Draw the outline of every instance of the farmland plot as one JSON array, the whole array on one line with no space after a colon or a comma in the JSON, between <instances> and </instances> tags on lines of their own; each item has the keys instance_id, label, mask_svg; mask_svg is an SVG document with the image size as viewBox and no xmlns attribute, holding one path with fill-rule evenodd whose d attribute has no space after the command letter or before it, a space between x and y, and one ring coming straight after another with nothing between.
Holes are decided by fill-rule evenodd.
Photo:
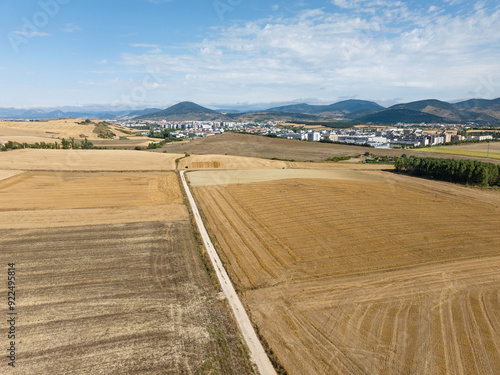
<instances>
[{"instance_id":1,"label":"farmland plot","mask_svg":"<svg viewBox=\"0 0 500 375\"><path fill-rule=\"evenodd\" d=\"M426 182L428 186L414 185L411 177L399 176L395 179L383 172L372 172L383 179L378 181L367 179L354 180L293 178L285 180L194 187L194 191L229 272L261 333L288 372L294 374L495 374L500 366L500 247L500 195L488 192L488 200L476 198L477 190L468 197L468 188L452 186L447 192L445 183Z\"/></svg>"},{"instance_id":2,"label":"farmland plot","mask_svg":"<svg viewBox=\"0 0 500 375\"><path fill-rule=\"evenodd\" d=\"M172 172L133 173L43 172L25 172L0 180L0 263L6 276L8 263L16 263L16 367L8 370L13 374L168 374L199 373L250 374L251 369L235 325L212 284L201 260L176 175ZM0 316L7 317L7 302L0 304ZM0 373L7 373L7 359L4 355ZM0 340L6 349L6 333Z\"/></svg>"}]
</instances>

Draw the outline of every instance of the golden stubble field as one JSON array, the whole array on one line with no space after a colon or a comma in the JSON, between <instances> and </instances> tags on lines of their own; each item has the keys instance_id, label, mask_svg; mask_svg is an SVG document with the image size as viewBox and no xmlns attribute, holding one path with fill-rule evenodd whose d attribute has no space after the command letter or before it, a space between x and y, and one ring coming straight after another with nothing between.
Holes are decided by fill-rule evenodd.
<instances>
[{"instance_id":1,"label":"golden stubble field","mask_svg":"<svg viewBox=\"0 0 500 375\"><path fill-rule=\"evenodd\" d=\"M152 153L144 151L122 150L81 150L22 149L13 151L0 152L0 169L20 170L55 171L162 171L175 170L176 166L175 160L184 155L178 154L172 154Z\"/></svg>"},{"instance_id":2,"label":"golden stubble field","mask_svg":"<svg viewBox=\"0 0 500 375\"><path fill-rule=\"evenodd\" d=\"M295 178L273 181L239 183L233 180L224 185L192 186L197 199L229 272L261 333L289 374L497 374L500 367L500 196L497 191L486 191L381 172L362 172L372 177L355 180L302 178L298 170Z\"/></svg>"},{"instance_id":3,"label":"golden stubble field","mask_svg":"<svg viewBox=\"0 0 500 375\"><path fill-rule=\"evenodd\" d=\"M42 121L0 121L0 141L10 141L22 143L34 143L39 142L52 143L57 142L60 144L62 138L80 140L86 138L98 146L122 148L132 148L136 146L146 147L150 141L156 141L145 137L141 137L131 134L130 129L110 123L109 128L118 138L122 137L122 140L116 139L105 139L99 138L98 134L94 132L95 126L99 121L95 121L89 124L82 124L83 120L70 118L66 119L62 119Z\"/></svg>"},{"instance_id":4,"label":"golden stubble field","mask_svg":"<svg viewBox=\"0 0 500 375\"><path fill-rule=\"evenodd\" d=\"M43 172L1 171L0 176L0 263L7 280L7 263L16 264L16 368L8 368L6 354L0 365L3 373L21 374L166 374L199 373L250 374L251 370L235 324L211 282L201 259L176 172ZM0 343L7 350L7 297L0 305L4 331ZM6 282L2 282L4 294L7 295Z\"/></svg>"}]
</instances>

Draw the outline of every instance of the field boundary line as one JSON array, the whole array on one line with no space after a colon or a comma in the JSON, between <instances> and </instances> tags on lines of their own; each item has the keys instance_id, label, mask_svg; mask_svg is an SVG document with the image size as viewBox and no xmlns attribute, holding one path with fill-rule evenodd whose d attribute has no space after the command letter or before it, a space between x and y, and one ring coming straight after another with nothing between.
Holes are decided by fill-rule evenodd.
<instances>
[{"instance_id":1,"label":"field boundary line","mask_svg":"<svg viewBox=\"0 0 500 375\"><path fill-rule=\"evenodd\" d=\"M274 368L257 336L255 331L247 314L222 263L212 243L201 218L199 211L188 186L184 175L185 170L180 171L181 180L193 212L193 214L205 246L210 258L223 291L232 309L241 332L250 352L251 359L256 365L259 372L263 375L276 375Z\"/></svg>"}]
</instances>

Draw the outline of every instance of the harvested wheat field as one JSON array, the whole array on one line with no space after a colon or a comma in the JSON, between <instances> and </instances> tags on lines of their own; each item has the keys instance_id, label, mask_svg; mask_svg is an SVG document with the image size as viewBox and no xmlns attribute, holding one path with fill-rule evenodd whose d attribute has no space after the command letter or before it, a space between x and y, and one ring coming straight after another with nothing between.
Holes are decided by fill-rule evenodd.
<instances>
[{"instance_id":1,"label":"harvested wheat field","mask_svg":"<svg viewBox=\"0 0 500 375\"><path fill-rule=\"evenodd\" d=\"M177 154L167 154L151 153L143 151L121 150L63 150L21 149L19 150L9 151L0 153L0 165L2 169L66 171L160 171L175 170L176 166L175 159L184 156Z\"/></svg>"},{"instance_id":2,"label":"harvested wheat field","mask_svg":"<svg viewBox=\"0 0 500 375\"><path fill-rule=\"evenodd\" d=\"M193 186L194 192L228 270L261 334L289 374L463 374L497 374L500 366L500 194L496 191L483 191L454 185L424 180L382 172L358 172L374 177L351 179L301 178L299 173L293 178L272 181L200 186Z\"/></svg>"},{"instance_id":3,"label":"harvested wheat field","mask_svg":"<svg viewBox=\"0 0 500 375\"><path fill-rule=\"evenodd\" d=\"M213 285L203 263L175 172L106 172L24 172L0 180L0 261L7 275L7 263L16 263L16 363L8 372L14 374L169 374L196 373L251 374L251 369L235 324ZM0 314L7 320L7 303L0 305Z\"/></svg>"},{"instance_id":4,"label":"harvested wheat field","mask_svg":"<svg viewBox=\"0 0 500 375\"><path fill-rule=\"evenodd\" d=\"M363 164L356 161L355 163L343 162L333 163L335 162L296 162L276 160L271 160L259 158L221 155L192 155L181 160L178 165L179 169L202 170L218 169L223 170L243 170L266 169L272 170L283 169L353 169L376 170L385 169L389 166L380 164Z\"/></svg>"},{"instance_id":5,"label":"harvested wheat field","mask_svg":"<svg viewBox=\"0 0 500 375\"><path fill-rule=\"evenodd\" d=\"M230 184L239 184L251 182L259 182L283 180L297 178L331 179L350 180L358 181L362 180L373 181L380 181L384 179L375 175L366 174L361 171L346 169L329 170L327 169L288 169L275 170L271 169L253 170L237 170L215 171L196 171L189 174L189 178L191 186L223 185Z\"/></svg>"},{"instance_id":6,"label":"harvested wheat field","mask_svg":"<svg viewBox=\"0 0 500 375\"><path fill-rule=\"evenodd\" d=\"M179 168L198 169L259 169L268 168L275 169L287 167L288 163L283 161L269 160L258 158L221 155L193 155L181 160L179 164Z\"/></svg>"},{"instance_id":7,"label":"harvested wheat field","mask_svg":"<svg viewBox=\"0 0 500 375\"><path fill-rule=\"evenodd\" d=\"M115 134L115 138L123 137L129 140L108 139L104 140L99 137L99 132L96 128L97 121L86 123L80 119L69 119L63 119L43 121L0 121L0 140L17 142L22 143L32 143L41 142L50 143L59 142L63 138L67 139L72 138L79 140L86 138L92 141L95 145L102 146L115 147L146 146L152 140L146 137L138 137L127 128L113 124L108 124L108 129Z\"/></svg>"},{"instance_id":8,"label":"harvested wheat field","mask_svg":"<svg viewBox=\"0 0 500 375\"><path fill-rule=\"evenodd\" d=\"M36 142L49 142L53 143L58 138L68 138L72 137L78 139L82 135L90 139L98 139L97 134L93 133L94 125L85 125L77 124L82 120L72 119L59 119L61 120L39 121L29 121L25 122L19 121L0 121L0 140L9 140L19 142L35 143Z\"/></svg>"}]
</instances>

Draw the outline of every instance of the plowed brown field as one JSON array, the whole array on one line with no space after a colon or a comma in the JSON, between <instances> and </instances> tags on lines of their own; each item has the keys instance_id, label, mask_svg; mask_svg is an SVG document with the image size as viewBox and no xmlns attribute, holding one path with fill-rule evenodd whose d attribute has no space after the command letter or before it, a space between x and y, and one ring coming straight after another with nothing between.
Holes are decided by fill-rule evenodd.
<instances>
[{"instance_id":1,"label":"plowed brown field","mask_svg":"<svg viewBox=\"0 0 500 375\"><path fill-rule=\"evenodd\" d=\"M66 374L250 374L251 370L235 324L212 284L202 262L177 177L174 172L135 173L27 172L19 174L1 172L0 177L0 262L4 279L2 292L6 296L0 307L5 334L0 339L0 343L7 354L7 263L16 263L16 367L9 369L7 356L3 355L0 372L23 375Z\"/></svg>"},{"instance_id":2,"label":"plowed brown field","mask_svg":"<svg viewBox=\"0 0 500 375\"><path fill-rule=\"evenodd\" d=\"M500 365L500 193L479 191L444 183L414 183L416 179L382 172L368 172L383 178L379 180L304 179L296 178L286 180L194 187L194 192L230 274L260 331L289 374L497 374Z\"/></svg>"}]
</instances>

